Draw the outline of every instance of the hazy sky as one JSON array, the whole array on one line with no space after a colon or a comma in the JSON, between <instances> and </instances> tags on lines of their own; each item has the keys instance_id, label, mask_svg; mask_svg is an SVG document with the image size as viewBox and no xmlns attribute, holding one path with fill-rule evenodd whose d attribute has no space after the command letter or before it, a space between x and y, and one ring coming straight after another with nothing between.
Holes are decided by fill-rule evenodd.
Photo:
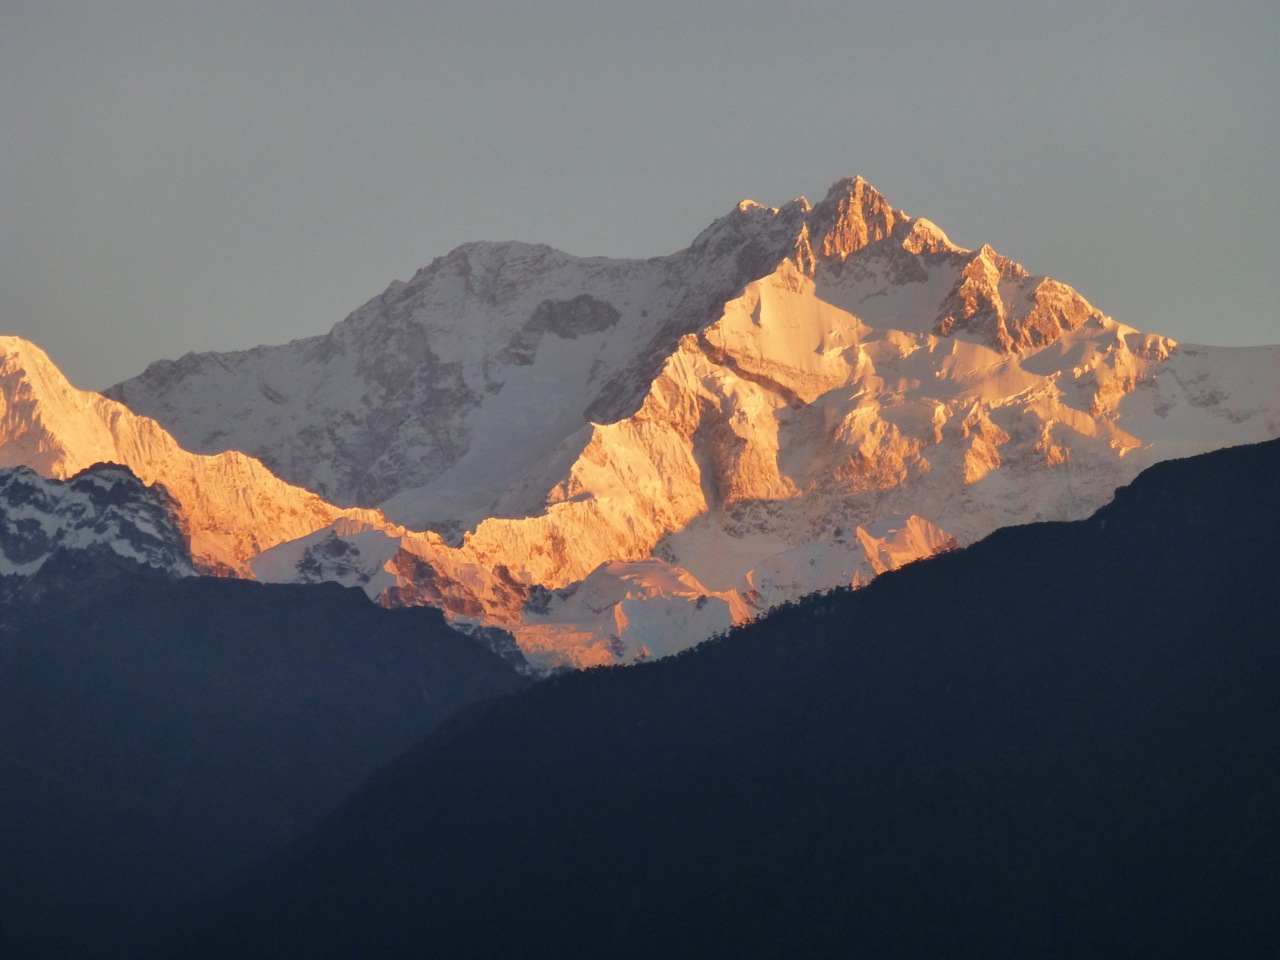
<instances>
[{"instance_id":1,"label":"hazy sky","mask_svg":"<svg viewBox=\"0 0 1280 960\"><path fill-rule=\"evenodd\" d=\"M1280 55L1280 3L948 3L944 2L531 3L290 0L0 0L0 329L40 343L79 387L101 388L187 350L236 349L321 333L388 285L469 239L542 241L576 254L648 256L676 251L743 197L776 206L802 194L818 200L840 176L863 174L898 207L933 220L965 247L988 243L1029 268L1075 286L1098 308L1133 326L1199 343L1280 343Z\"/></svg>"}]
</instances>

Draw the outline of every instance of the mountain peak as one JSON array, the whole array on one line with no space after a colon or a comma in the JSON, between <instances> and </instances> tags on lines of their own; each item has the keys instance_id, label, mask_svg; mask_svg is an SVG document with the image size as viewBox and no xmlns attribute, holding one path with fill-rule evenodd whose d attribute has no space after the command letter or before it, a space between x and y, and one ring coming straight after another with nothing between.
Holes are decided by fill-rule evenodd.
<instances>
[{"instance_id":1,"label":"mountain peak","mask_svg":"<svg viewBox=\"0 0 1280 960\"><path fill-rule=\"evenodd\" d=\"M905 251L915 254L939 254L960 252L960 248L951 242L943 230L930 220L922 217L914 219L902 245Z\"/></svg>"},{"instance_id":2,"label":"mountain peak","mask_svg":"<svg viewBox=\"0 0 1280 960\"><path fill-rule=\"evenodd\" d=\"M871 184L859 175L842 179L833 184L822 201L812 206L805 197L799 197L780 207L771 207L749 199L741 200L731 212L715 221L698 235L691 245L691 249L707 249L721 252L746 243L760 244L779 259L790 255L800 244L816 258L843 260L869 244L890 236L896 226L910 224L911 218L901 210L895 210Z\"/></svg>"},{"instance_id":3,"label":"mountain peak","mask_svg":"<svg viewBox=\"0 0 1280 960\"><path fill-rule=\"evenodd\" d=\"M188 545L189 537L179 506L161 484L145 485L130 469L116 464L98 463L65 480L46 479L24 465L0 470L0 573L32 573L60 550L106 552L181 575L195 574Z\"/></svg>"},{"instance_id":4,"label":"mountain peak","mask_svg":"<svg viewBox=\"0 0 1280 960\"><path fill-rule=\"evenodd\" d=\"M28 350L33 350L43 353L34 344L20 337L13 335L0 335L0 353L7 355L23 353Z\"/></svg>"},{"instance_id":5,"label":"mountain peak","mask_svg":"<svg viewBox=\"0 0 1280 960\"><path fill-rule=\"evenodd\" d=\"M21 337L14 335L0 335L0 355L8 356L13 355L36 360L38 362L51 363L45 352L37 345Z\"/></svg>"},{"instance_id":6,"label":"mountain peak","mask_svg":"<svg viewBox=\"0 0 1280 960\"><path fill-rule=\"evenodd\" d=\"M18 337L0 337L0 468L23 466L48 479L65 480L100 462L124 465L147 487L159 483L178 504L190 528L192 557L202 569L247 573L249 559L270 546L303 536L344 516L375 520L370 511L345 511L323 501L312 492L282 482L257 460L233 450L206 457L185 451L157 422L99 394L74 388L40 348Z\"/></svg>"},{"instance_id":7,"label":"mountain peak","mask_svg":"<svg viewBox=\"0 0 1280 960\"><path fill-rule=\"evenodd\" d=\"M832 184L824 200L831 200L840 196L849 195L859 195L868 191L878 197L881 196L867 180L859 175L845 177Z\"/></svg>"},{"instance_id":8,"label":"mountain peak","mask_svg":"<svg viewBox=\"0 0 1280 960\"><path fill-rule=\"evenodd\" d=\"M66 380L54 363L40 347L33 343L20 337L11 335L0 335L0 377L46 380L62 383Z\"/></svg>"},{"instance_id":9,"label":"mountain peak","mask_svg":"<svg viewBox=\"0 0 1280 960\"><path fill-rule=\"evenodd\" d=\"M902 210L895 211L885 198L861 176L838 180L830 189L824 199L814 207L808 218L813 247L818 256L842 260L869 244L888 237L896 225L910 219Z\"/></svg>"}]
</instances>

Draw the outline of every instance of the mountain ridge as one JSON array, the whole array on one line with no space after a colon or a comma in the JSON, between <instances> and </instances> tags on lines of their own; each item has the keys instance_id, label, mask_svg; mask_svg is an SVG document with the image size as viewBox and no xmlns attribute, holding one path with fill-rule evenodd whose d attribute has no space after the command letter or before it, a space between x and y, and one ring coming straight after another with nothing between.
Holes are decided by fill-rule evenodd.
<instances>
[{"instance_id":1,"label":"mountain ridge","mask_svg":"<svg viewBox=\"0 0 1280 960\"><path fill-rule=\"evenodd\" d=\"M248 561L264 549L309 533L347 514L375 524L381 519L370 511L344 511L276 478L258 461L236 450L209 456L187 453L160 425L99 394L74 388L38 346L14 337L0 336L0 466L25 466L50 479L67 479L100 462L124 465L146 485L163 484L168 496L180 505L188 531L192 558L204 571L248 574Z\"/></svg>"},{"instance_id":2,"label":"mountain ridge","mask_svg":"<svg viewBox=\"0 0 1280 960\"><path fill-rule=\"evenodd\" d=\"M479 360L459 352L458 331L428 323L425 328L440 343L426 344L397 306L418 301L426 308L443 309L439 296L459 290L473 299L463 312L508 304L516 293L536 307L570 303L526 293L527 284L554 289L554 278L539 279L567 266L582 264L582 276L572 278L573 288L586 287L573 299L595 298L591 286L609 287L620 273L639 272L623 285L640 296L647 329L635 332L624 370L608 370L590 378L595 387L575 413L589 421L610 423L634 411L661 362L686 334L707 323L708 314L747 283L769 272L801 246L810 248L810 220L815 224L812 240L823 256L842 259L911 219L896 210L861 177L836 182L822 202L812 208L803 197L778 209L748 201L707 227L682 252L643 260L575 257L541 244L478 241L465 244L416 272L408 282L397 281L324 335L230 354L189 354L177 361L157 361L137 378L112 386L105 393L171 425L181 443L203 454L231 448L253 453L284 477L341 504L373 506L389 498L385 490L375 499L361 500L350 485L334 489L327 479L294 468L280 450L247 437L238 424L198 421L188 424L174 413L180 398L165 396L180 383L184 392L201 388L201 371L217 377L219 369L275 366L276 377L292 351L306 361L333 362L379 337L391 337L394 343L355 362L377 390L390 391L440 379L418 402L457 400L473 403L495 387L491 371L504 360L518 366L533 359L520 353L536 347L536 316L533 330L502 313L489 317L476 340L498 338L483 366L461 380L461 364ZM264 372L254 374L243 403L280 403L288 393ZM459 441L452 437L431 439L430 449L456 458ZM672 303L662 297L662 288L690 287ZM315 463L332 450L306 451ZM629 390L622 385L639 377ZM300 456L303 441L293 444Z\"/></svg>"},{"instance_id":3,"label":"mountain ridge","mask_svg":"<svg viewBox=\"0 0 1280 960\"><path fill-rule=\"evenodd\" d=\"M1238 350L1181 344L1107 318L1071 287L1029 272L991 248L960 249L934 223L899 211L863 179L839 180L816 205L801 198L776 208L744 201L675 254L640 261L572 257L544 245L476 242L454 249L362 306L324 335L275 347L162 361L110 391L205 453L234 445L326 498L375 504L382 515L325 505L331 515L246 557L238 571L276 582L335 578L387 604L436 603L458 622L508 631L543 669L631 660L677 649L812 590L856 582L1015 522L1082 517L1157 459L1280 436L1280 346Z\"/></svg>"},{"instance_id":4,"label":"mountain ridge","mask_svg":"<svg viewBox=\"0 0 1280 960\"><path fill-rule=\"evenodd\" d=\"M29 575L36 572L57 550L102 547L114 553L177 575L195 575L189 544L190 535L180 508L161 485L146 486L126 467L99 462L62 481L45 478L26 466L0 469L0 575Z\"/></svg>"}]
</instances>

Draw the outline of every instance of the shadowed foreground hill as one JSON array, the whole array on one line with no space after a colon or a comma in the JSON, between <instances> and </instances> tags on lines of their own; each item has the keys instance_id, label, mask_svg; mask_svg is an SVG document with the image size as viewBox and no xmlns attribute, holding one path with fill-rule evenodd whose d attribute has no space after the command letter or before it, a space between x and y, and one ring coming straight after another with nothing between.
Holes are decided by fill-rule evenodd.
<instances>
[{"instance_id":1,"label":"shadowed foreground hill","mask_svg":"<svg viewBox=\"0 0 1280 960\"><path fill-rule=\"evenodd\" d=\"M29 578L0 578L0 943L9 937L38 957L136 957L163 925L197 899L225 892L231 877L316 823L370 772L414 743L447 714L474 701L516 690L529 683L493 653L451 629L434 609L383 611L357 591L334 586L281 586L198 578L175 580L104 551L62 551ZM4 956L26 956L16 944Z\"/></svg>"},{"instance_id":2,"label":"shadowed foreground hill","mask_svg":"<svg viewBox=\"0 0 1280 960\"><path fill-rule=\"evenodd\" d=\"M181 955L208 957L703 957L1274 956L1280 947L1280 765L1280 499L1280 442L1156 465L1089 521L1007 528L974 546L882 577L865 590L804 601L685 656L643 666L566 676L458 717L371 781L325 825L278 860Z\"/></svg>"}]
</instances>

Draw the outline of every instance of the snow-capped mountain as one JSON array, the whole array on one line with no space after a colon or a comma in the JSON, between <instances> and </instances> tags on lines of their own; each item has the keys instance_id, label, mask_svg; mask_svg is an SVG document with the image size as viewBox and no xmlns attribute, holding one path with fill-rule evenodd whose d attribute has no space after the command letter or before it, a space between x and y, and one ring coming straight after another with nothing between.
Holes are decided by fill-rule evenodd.
<instances>
[{"instance_id":1,"label":"snow-capped mountain","mask_svg":"<svg viewBox=\"0 0 1280 960\"><path fill-rule=\"evenodd\" d=\"M1154 461L1280 435L1280 347L1233 349L1180 345L1105 317L1069 286L1029 272L991 249L962 250L933 223L895 209L865 181L842 180L815 206L801 198L776 209L745 201L676 254L644 261L573 257L545 247L511 243L466 244L375 298L323 336L241 353L192 355L156 364L108 392L206 456L237 449L258 458L282 476L339 503L381 508L387 516L351 510L263 547L250 561L254 575L267 580L338 579L389 603L435 603L456 619L509 630L536 664L600 664L671 652L780 602L832 585L864 582L878 573L1020 522L1084 517Z\"/></svg>"},{"instance_id":2,"label":"snow-capped mountain","mask_svg":"<svg viewBox=\"0 0 1280 960\"><path fill-rule=\"evenodd\" d=\"M453 615L510 628L528 653L552 661L603 662L687 644L735 620L814 589L855 581L1015 522L1084 516L1154 460L1280 435L1280 351L1180 346L1106 318L1073 289L1027 271L989 248L962 250L934 224L896 210L864 180L838 182L819 205L798 200L776 209L745 201L675 255L648 261L584 259L521 244L468 244L391 288L322 337L238 354L193 356L154 366L110 392L201 450L244 448L295 480L344 501L381 505L404 531L346 522L264 553L253 566L266 579L336 577L394 602L437 602Z\"/></svg>"},{"instance_id":3,"label":"snow-capped mountain","mask_svg":"<svg viewBox=\"0 0 1280 960\"><path fill-rule=\"evenodd\" d=\"M58 549L104 549L127 558L180 575L195 575L181 510L161 486L145 486L129 469L113 464L97 464L64 481L44 478L27 467L0 468L0 574L32 575Z\"/></svg>"},{"instance_id":4,"label":"snow-capped mountain","mask_svg":"<svg viewBox=\"0 0 1280 960\"><path fill-rule=\"evenodd\" d=\"M201 570L248 574L248 561L266 548L297 538L350 514L375 524L379 518L370 511L344 511L327 504L316 495L280 481L254 459L234 450L211 457L187 453L159 424L93 392L74 389L41 349L17 337L0 337L0 467L24 466L47 478L66 479L100 462L124 465L147 486L159 484L179 507L189 538L190 555Z\"/></svg>"},{"instance_id":5,"label":"snow-capped mountain","mask_svg":"<svg viewBox=\"0 0 1280 960\"><path fill-rule=\"evenodd\" d=\"M790 225L749 211L701 236L688 251L664 258L636 261L573 257L545 246L516 243L467 243L418 272L407 284L397 282L323 336L232 354L201 354L152 364L140 377L109 389L108 395L165 424L185 447L204 453L240 450L259 458L278 475L340 504L388 505L391 517L410 526L458 532L492 515L521 516L537 510L586 442L590 421L610 422L633 412L680 338L703 327L724 303L788 252Z\"/></svg>"}]
</instances>

